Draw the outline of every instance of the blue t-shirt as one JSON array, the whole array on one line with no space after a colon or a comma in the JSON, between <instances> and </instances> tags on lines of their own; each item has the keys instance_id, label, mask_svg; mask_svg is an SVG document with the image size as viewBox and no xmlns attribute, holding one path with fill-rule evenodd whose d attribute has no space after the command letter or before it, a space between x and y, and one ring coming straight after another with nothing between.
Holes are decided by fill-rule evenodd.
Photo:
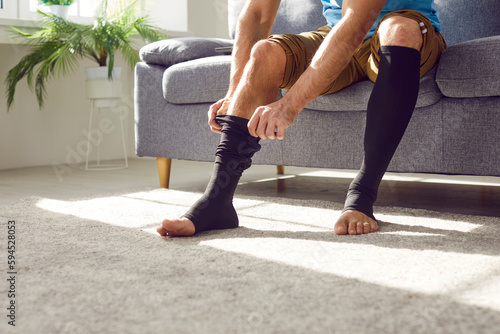
<instances>
[{"instance_id":1,"label":"blue t-shirt","mask_svg":"<svg viewBox=\"0 0 500 334\"><path fill-rule=\"evenodd\" d=\"M433 0L388 0L367 36L367 38L372 36L376 26L382 17L390 12L398 10L407 9L419 11L429 19L436 30L436 31L440 31L441 25L439 20L437 11L434 6ZM323 13L329 26L332 27L339 22L342 16L342 0L322 0L323 6Z\"/></svg>"}]
</instances>

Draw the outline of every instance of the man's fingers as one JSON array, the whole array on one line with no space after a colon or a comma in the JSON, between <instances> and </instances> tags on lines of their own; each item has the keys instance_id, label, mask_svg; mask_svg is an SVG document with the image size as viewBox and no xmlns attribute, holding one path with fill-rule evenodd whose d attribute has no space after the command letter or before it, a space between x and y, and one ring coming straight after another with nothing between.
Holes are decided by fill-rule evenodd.
<instances>
[{"instance_id":1,"label":"man's fingers","mask_svg":"<svg viewBox=\"0 0 500 334\"><path fill-rule=\"evenodd\" d=\"M250 135L254 137L258 137L257 132L256 134L257 127L259 123L259 116L257 111L258 109L256 111L249 121L247 125Z\"/></svg>"},{"instance_id":2,"label":"man's fingers","mask_svg":"<svg viewBox=\"0 0 500 334\"><path fill-rule=\"evenodd\" d=\"M212 132L220 134L222 133L221 130L223 128L216 128L211 126L210 128Z\"/></svg>"},{"instance_id":3,"label":"man's fingers","mask_svg":"<svg viewBox=\"0 0 500 334\"><path fill-rule=\"evenodd\" d=\"M209 118L214 117L215 117L223 104L223 100L220 100L215 103L211 105L208 112Z\"/></svg>"},{"instance_id":4,"label":"man's fingers","mask_svg":"<svg viewBox=\"0 0 500 334\"><path fill-rule=\"evenodd\" d=\"M272 128L268 126L267 130L266 131L266 135L268 139L276 139L276 129L270 130Z\"/></svg>"},{"instance_id":5,"label":"man's fingers","mask_svg":"<svg viewBox=\"0 0 500 334\"><path fill-rule=\"evenodd\" d=\"M277 128L276 137L277 139L282 140L284 139L285 133L285 128L283 127L278 126Z\"/></svg>"},{"instance_id":6,"label":"man's fingers","mask_svg":"<svg viewBox=\"0 0 500 334\"><path fill-rule=\"evenodd\" d=\"M262 106L256 109L253 115L248 124L248 129L250 134L254 137L258 137L262 139L275 139L277 138L281 140L284 139L285 131L286 126L279 126L279 119L272 115L271 111L268 107Z\"/></svg>"},{"instance_id":7,"label":"man's fingers","mask_svg":"<svg viewBox=\"0 0 500 334\"><path fill-rule=\"evenodd\" d=\"M215 120L215 118L216 114L210 112L209 110L208 120L208 124L213 132L220 133L221 127Z\"/></svg>"},{"instance_id":8,"label":"man's fingers","mask_svg":"<svg viewBox=\"0 0 500 334\"><path fill-rule=\"evenodd\" d=\"M223 106L226 100L220 100L210 106L208 113L208 123L210 127L212 132L219 133L220 135L221 131L221 127L215 120L216 116L219 112Z\"/></svg>"},{"instance_id":9,"label":"man's fingers","mask_svg":"<svg viewBox=\"0 0 500 334\"><path fill-rule=\"evenodd\" d=\"M258 124L256 130L256 135L262 139L267 139L268 137L266 132L268 127L268 113L266 113L264 109L261 109L261 112L258 113Z\"/></svg>"},{"instance_id":10,"label":"man's fingers","mask_svg":"<svg viewBox=\"0 0 500 334\"><path fill-rule=\"evenodd\" d=\"M276 126L274 122L270 121L267 124L265 132L267 137L267 138L272 139L276 139Z\"/></svg>"}]
</instances>

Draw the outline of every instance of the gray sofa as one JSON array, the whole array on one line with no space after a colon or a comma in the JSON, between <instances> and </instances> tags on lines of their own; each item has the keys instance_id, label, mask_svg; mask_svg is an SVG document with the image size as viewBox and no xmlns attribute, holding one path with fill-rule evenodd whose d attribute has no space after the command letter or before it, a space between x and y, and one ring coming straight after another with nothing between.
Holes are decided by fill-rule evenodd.
<instances>
[{"instance_id":1,"label":"gray sofa","mask_svg":"<svg viewBox=\"0 0 500 334\"><path fill-rule=\"evenodd\" d=\"M422 78L416 110L405 135L389 167L389 171L500 176L500 22L497 17L500 12L500 0L435 0L443 28L442 32L449 46L434 69ZM228 87L231 56L219 53L216 48L232 45L237 18L245 0L228 0L230 39L177 38L153 43L140 49L141 62L136 65L135 97L136 151L138 156L158 157L161 187L168 187L171 159L213 161L219 135L212 133L207 124L207 110L212 103L224 97ZM301 112L292 126L287 129L284 140L261 140L262 149L253 159L254 164L318 167L341 169L359 169L363 154L362 146L366 107L373 83L363 81L330 95L318 97ZM313 30L325 24L320 0L282 0L272 33L290 32L295 33Z\"/></svg>"}]
</instances>

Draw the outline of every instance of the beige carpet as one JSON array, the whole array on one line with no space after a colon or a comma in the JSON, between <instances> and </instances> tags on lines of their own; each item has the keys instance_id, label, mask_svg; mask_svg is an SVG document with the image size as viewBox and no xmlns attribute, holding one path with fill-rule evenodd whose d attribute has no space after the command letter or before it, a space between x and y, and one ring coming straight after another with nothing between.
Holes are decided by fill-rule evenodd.
<instances>
[{"instance_id":1,"label":"beige carpet","mask_svg":"<svg viewBox=\"0 0 500 334\"><path fill-rule=\"evenodd\" d=\"M149 190L99 198L58 200L39 198L28 198L2 209L0 216L2 277L7 277L7 221L16 220L16 328L7 325L9 283L3 278L0 287L0 333L475 333L499 333L500 326L500 218L453 215L411 209L387 208L377 215L382 225L379 232L363 236L335 236L331 226L339 214L340 205L328 202L269 198L236 198L235 205L240 216L240 229L202 233L192 238L161 238L153 232L161 218L178 216L200 195L170 190Z\"/></svg>"}]
</instances>

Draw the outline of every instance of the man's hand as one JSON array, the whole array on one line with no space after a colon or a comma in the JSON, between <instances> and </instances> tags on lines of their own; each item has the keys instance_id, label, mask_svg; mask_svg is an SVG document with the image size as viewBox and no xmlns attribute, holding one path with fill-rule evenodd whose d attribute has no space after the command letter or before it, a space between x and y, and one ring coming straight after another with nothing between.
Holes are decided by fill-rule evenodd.
<instances>
[{"instance_id":1,"label":"man's hand","mask_svg":"<svg viewBox=\"0 0 500 334\"><path fill-rule=\"evenodd\" d=\"M226 114L230 103L230 98L224 98L211 105L209 110L208 113L208 123L210 127L212 132L219 133L220 135L221 131L221 127L215 120L216 115L221 115Z\"/></svg>"},{"instance_id":2,"label":"man's hand","mask_svg":"<svg viewBox=\"0 0 500 334\"><path fill-rule=\"evenodd\" d=\"M261 106L256 109L248 124L249 133L254 137L259 137L262 139L274 139L278 138L280 140L284 139L285 131L293 122L297 116L298 112L294 110L280 100L265 106Z\"/></svg>"}]
</instances>

